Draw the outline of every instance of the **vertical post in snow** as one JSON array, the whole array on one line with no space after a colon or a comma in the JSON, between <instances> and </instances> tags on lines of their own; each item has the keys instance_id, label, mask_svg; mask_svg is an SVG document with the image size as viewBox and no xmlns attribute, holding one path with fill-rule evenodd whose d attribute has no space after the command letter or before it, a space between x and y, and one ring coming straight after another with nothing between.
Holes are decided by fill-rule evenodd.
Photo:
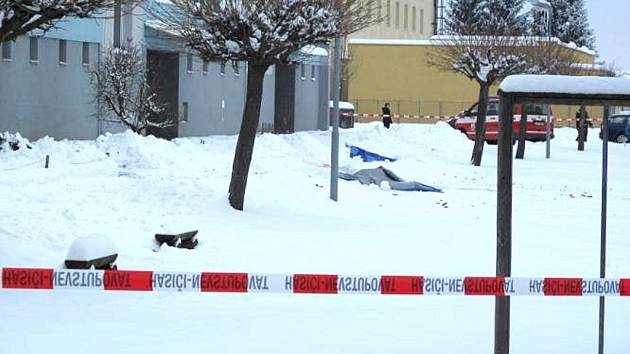
<instances>
[{"instance_id":1,"label":"vertical post in snow","mask_svg":"<svg viewBox=\"0 0 630 354\"><path fill-rule=\"evenodd\" d=\"M511 243L512 237L511 233L512 217L512 151L513 117L514 96L501 93L498 144L497 189L497 231L496 276L511 277ZM496 296L495 301L495 337L494 354L509 354L510 322L510 297L505 297Z\"/></svg>"},{"instance_id":2,"label":"vertical post in snow","mask_svg":"<svg viewBox=\"0 0 630 354\"><path fill-rule=\"evenodd\" d=\"M600 257L600 278L605 278L606 274L606 250L607 202L607 189L608 167L608 119L610 111L609 106L604 106L604 117L602 125L602 134L603 146L602 153L603 157L602 162L602 187L601 210L601 224ZM599 331L598 354L604 354L604 332L605 310L605 298L601 295L599 303Z\"/></svg>"},{"instance_id":3,"label":"vertical post in snow","mask_svg":"<svg viewBox=\"0 0 630 354\"><path fill-rule=\"evenodd\" d=\"M551 158L551 105L545 105L545 109L547 110L547 130L545 134L545 142L547 146L546 147L545 157L547 158Z\"/></svg>"},{"instance_id":4,"label":"vertical post in snow","mask_svg":"<svg viewBox=\"0 0 630 354\"><path fill-rule=\"evenodd\" d=\"M546 105L547 116L546 119L546 158L549 159L550 157L550 149L551 129L551 107L550 105Z\"/></svg>"},{"instance_id":5,"label":"vertical post in snow","mask_svg":"<svg viewBox=\"0 0 630 354\"><path fill-rule=\"evenodd\" d=\"M331 122L332 122L331 157L331 171L330 194L330 199L337 201L338 199L338 176L339 154L339 102L340 80L340 68L341 64L340 45L340 35L334 40L334 52L333 56L334 60L333 65L333 75L334 79L333 86L333 108Z\"/></svg>"}]
</instances>

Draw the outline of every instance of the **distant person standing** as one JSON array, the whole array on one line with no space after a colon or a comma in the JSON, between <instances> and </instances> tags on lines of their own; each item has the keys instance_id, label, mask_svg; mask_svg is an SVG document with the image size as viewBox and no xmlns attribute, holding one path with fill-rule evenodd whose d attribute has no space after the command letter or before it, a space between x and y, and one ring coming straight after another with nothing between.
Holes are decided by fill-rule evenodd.
<instances>
[{"instance_id":1,"label":"distant person standing","mask_svg":"<svg viewBox=\"0 0 630 354\"><path fill-rule=\"evenodd\" d=\"M587 142L588 130L589 127L593 127L591 120L589 118L588 112L584 109L584 113L585 121L583 127L582 126L583 132L584 142ZM576 137L576 141L580 140L579 139L580 125L580 120L582 107L580 107L576 113L576 128L578 132L578 136Z\"/></svg>"},{"instance_id":2,"label":"distant person standing","mask_svg":"<svg viewBox=\"0 0 630 354\"><path fill-rule=\"evenodd\" d=\"M390 104L386 102L382 108L382 113L383 119L382 117L383 123L385 128L389 129L391 124L392 124L391 112L389 106L390 108Z\"/></svg>"}]
</instances>

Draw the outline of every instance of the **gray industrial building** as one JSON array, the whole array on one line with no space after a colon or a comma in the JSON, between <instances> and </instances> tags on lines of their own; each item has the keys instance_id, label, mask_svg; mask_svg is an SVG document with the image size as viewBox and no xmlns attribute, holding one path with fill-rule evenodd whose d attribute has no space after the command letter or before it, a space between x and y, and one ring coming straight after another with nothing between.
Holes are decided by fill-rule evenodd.
<instances>
[{"instance_id":1,"label":"gray industrial building","mask_svg":"<svg viewBox=\"0 0 630 354\"><path fill-rule=\"evenodd\" d=\"M30 139L50 136L59 139L92 139L106 132L118 132L125 129L111 117L106 116L95 102L90 73L95 69L106 46L111 45L111 26L106 19L98 20L72 20L45 34L35 33L2 45L0 67L0 132L17 132ZM150 80L162 82L156 94L168 105L165 114L177 120L177 126L159 130L152 130L151 134L168 139L176 137L237 134L239 130L246 89L247 64L243 62L233 63L204 62L175 38L151 25L144 15L133 13L123 23L123 39L141 45L146 54ZM305 55L301 65L278 65L269 69L265 77L259 130L283 133L305 130L328 129L328 57L321 55Z\"/></svg>"}]
</instances>

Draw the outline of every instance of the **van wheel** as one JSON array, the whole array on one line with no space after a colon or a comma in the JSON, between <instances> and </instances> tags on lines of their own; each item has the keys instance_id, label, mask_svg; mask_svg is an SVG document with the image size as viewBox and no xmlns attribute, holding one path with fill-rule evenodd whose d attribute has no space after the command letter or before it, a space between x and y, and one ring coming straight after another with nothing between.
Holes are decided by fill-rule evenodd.
<instances>
[{"instance_id":1,"label":"van wheel","mask_svg":"<svg viewBox=\"0 0 630 354\"><path fill-rule=\"evenodd\" d=\"M627 143L629 139L624 134L620 134L616 137L615 141L619 143Z\"/></svg>"}]
</instances>

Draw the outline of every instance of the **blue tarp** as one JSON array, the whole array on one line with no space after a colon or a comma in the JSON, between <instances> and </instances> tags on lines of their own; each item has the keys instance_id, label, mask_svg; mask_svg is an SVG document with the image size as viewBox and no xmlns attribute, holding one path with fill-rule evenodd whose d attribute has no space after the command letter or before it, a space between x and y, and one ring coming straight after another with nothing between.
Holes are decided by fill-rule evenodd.
<instances>
[{"instance_id":1,"label":"blue tarp","mask_svg":"<svg viewBox=\"0 0 630 354\"><path fill-rule=\"evenodd\" d=\"M345 145L350 148L350 157L352 158L359 155L364 162L383 161L393 162L397 160L396 159L383 156L352 145Z\"/></svg>"}]
</instances>

